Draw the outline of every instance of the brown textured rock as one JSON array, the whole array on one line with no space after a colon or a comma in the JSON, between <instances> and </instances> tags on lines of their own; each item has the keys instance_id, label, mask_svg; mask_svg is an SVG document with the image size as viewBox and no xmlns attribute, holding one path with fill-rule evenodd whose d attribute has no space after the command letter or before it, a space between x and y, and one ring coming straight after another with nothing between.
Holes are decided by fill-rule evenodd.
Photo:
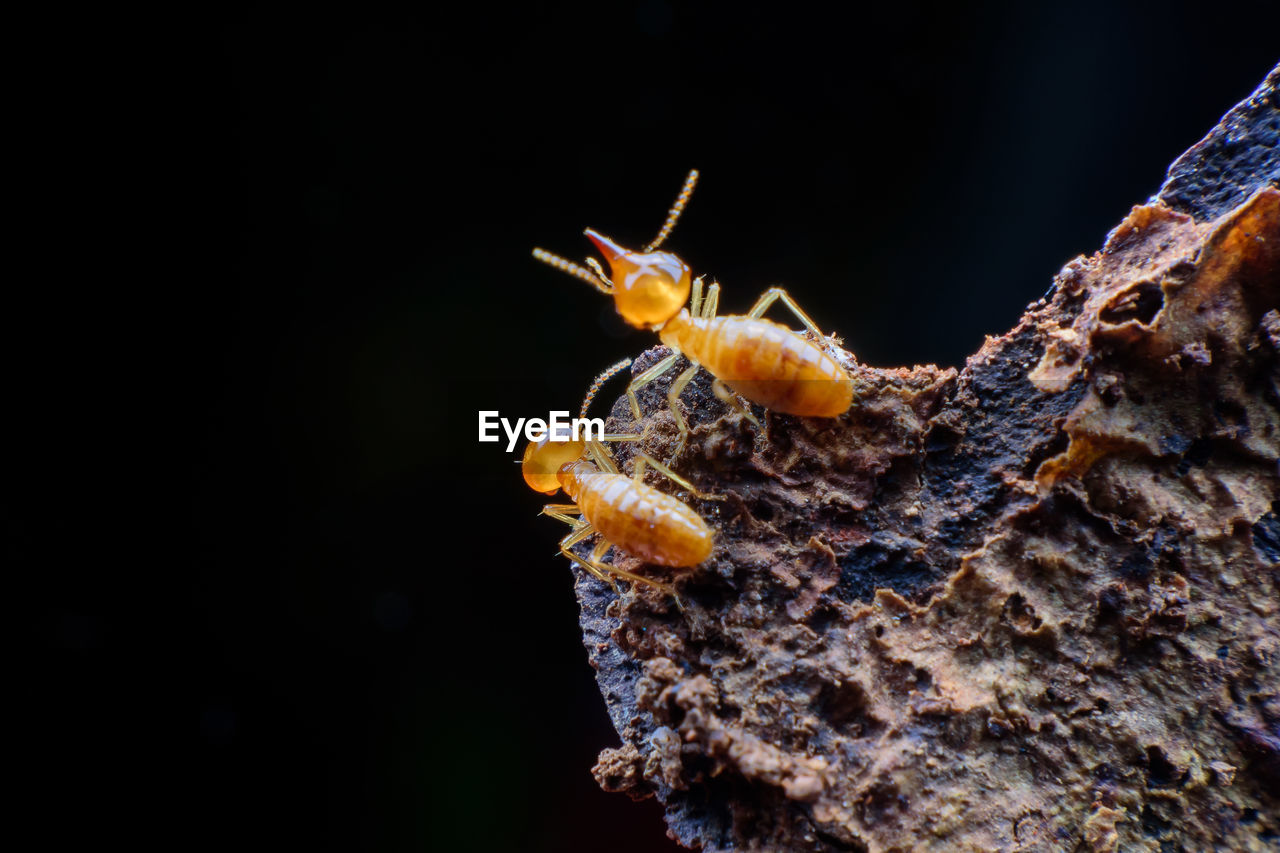
<instances>
[{"instance_id":1,"label":"brown textured rock","mask_svg":"<svg viewBox=\"0 0 1280 853\"><path fill-rule=\"evenodd\" d=\"M1205 209L1188 200L1197 150L1213 153L1212 136L1179 161L1177 206L1158 199L1134 209L1097 255L1072 261L1013 331L988 341L960 372L929 367L882 370L855 365L855 405L838 420L765 415L764 435L717 400L703 374L683 397L694 432L678 467L703 490L729 493L729 500L696 504L719 536L712 560L679 579L685 610L648 588L614 593L589 575L578 578L584 636L622 746L604 751L595 774L605 788L664 802L673 838L709 850L1159 850L1163 841L1194 849L1265 850L1280 838L1280 240L1280 191L1275 186L1275 156L1249 159L1252 179L1233 174ZM674 435L662 381L642 393L651 453L669 451ZM1240 132L1240 114L1275 122L1276 74L1216 132ZM634 429L620 400L610 428ZM663 572L618 555L619 566L632 571ZM666 351L656 347L634 366L641 371Z\"/></svg>"}]
</instances>

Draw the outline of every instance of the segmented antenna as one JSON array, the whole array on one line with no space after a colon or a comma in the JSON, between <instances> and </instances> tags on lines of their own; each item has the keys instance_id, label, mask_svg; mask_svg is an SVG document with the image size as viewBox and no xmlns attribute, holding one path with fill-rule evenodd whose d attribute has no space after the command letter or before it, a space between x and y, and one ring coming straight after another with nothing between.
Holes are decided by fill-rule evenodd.
<instances>
[{"instance_id":1,"label":"segmented antenna","mask_svg":"<svg viewBox=\"0 0 1280 853\"><path fill-rule=\"evenodd\" d=\"M603 371L593 382L588 390L580 411L579 420L585 419L589 407L594 398L605 383L620 371L630 366L632 362L632 358L625 358Z\"/></svg>"},{"instance_id":2,"label":"segmented antenna","mask_svg":"<svg viewBox=\"0 0 1280 853\"><path fill-rule=\"evenodd\" d=\"M600 278L596 274L573 262L540 248L535 248L532 253L534 258L572 276L584 281L603 293L612 295L612 289Z\"/></svg>"},{"instance_id":3,"label":"segmented antenna","mask_svg":"<svg viewBox=\"0 0 1280 853\"><path fill-rule=\"evenodd\" d=\"M680 193L670 209L666 220L656 238L642 249L645 253L652 252L662 244L670 234L687 204L697 182L699 174L696 169L690 172Z\"/></svg>"}]
</instances>

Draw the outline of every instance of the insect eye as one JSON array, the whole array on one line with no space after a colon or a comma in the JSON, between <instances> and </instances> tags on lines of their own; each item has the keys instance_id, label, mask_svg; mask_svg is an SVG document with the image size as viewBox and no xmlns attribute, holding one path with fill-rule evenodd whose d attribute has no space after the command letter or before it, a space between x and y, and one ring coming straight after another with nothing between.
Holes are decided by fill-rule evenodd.
<instances>
[{"instance_id":1,"label":"insect eye","mask_svg":"<svg viewBox=\"0 0 1280 853\"><path fill-rule=\"evenodd\" d=\"M522 471L525 481L533 490L550 495L554 494L562 487L556 474L561 467L582 457L586 446L584 441L552 441L549 436L537 442L531 442L525 449L522 464Z\"/></svg>"}]
</instances>

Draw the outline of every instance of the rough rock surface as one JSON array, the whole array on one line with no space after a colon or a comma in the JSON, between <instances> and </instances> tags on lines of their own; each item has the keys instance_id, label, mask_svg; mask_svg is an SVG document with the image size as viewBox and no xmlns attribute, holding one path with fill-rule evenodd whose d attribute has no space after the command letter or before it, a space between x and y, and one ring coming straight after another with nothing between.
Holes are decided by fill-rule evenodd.
<instances>
[{"instance_id":1,"label":"rough rock surface","mask_svg":"<svg viewBox=\"0 0 1280 853\"><path fill-rule=\"evenodd\" d=\"M987 341L961 372L930 367L884 370L855 365L855 405L838 420L764 415L764 434L716 399L703 372L681 398L694 431L677 467L702 489L729 494L725 502L692 502L717 530L717 551L703 567L678 575L614 552L619 567L677 579L685 609L648 587L616 593L589 575L578 576L584 638L622 746L604 751L594 772L604 788L664 802L673 839L704 850L1263 850L1280 844L1280 141L1280 70L1174 166L1160 195L1129 213L1097 254L1072 260L1011 332ZM670 452L674 432L664 397L671 374L641 394L650 453ZM613 409L611 428L636 429L622 399ZM636 362L641 371L667 351L659 346Z\"/></svg>"}]
</instances>

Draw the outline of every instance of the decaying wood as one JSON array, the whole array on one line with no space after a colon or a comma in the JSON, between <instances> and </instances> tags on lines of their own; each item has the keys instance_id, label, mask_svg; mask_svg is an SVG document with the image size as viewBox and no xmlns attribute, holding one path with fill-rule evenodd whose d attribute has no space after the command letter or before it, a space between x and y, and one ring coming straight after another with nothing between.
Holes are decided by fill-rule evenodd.
<instances>
[{"instance_id":1,"label":"decaying wood","mask_svg":"<svg viewBox=\"0 0 1280 853\"><path fill-rule=\"evenodd\" d=\"M766 415L764 434L716 399L704 374L683 395L693 434L678 467L703 490L728 493L726 502L694 502L719 536L713 559L678 581L686 609L648 588L615 593L588 575L577 578L586 646L623 745L604 751L594 772L604 788L664 802L672 838L708 850L1273 850L1280 833L1280 177L1279 70L1173 167L1164 189L1115 228L1099 253L1070 262L1011 332L988 341L963 369L870 369L848 360L856 382L855 405L838 420ZM675 438L662 381L642 393L648 451L661 455ZM614 408L611 429L635 429L622 399ZM634 366L639 372L667 351L656 347ZM620 555L620 568L663 574Z\"/></svg>"}]
</instances>

